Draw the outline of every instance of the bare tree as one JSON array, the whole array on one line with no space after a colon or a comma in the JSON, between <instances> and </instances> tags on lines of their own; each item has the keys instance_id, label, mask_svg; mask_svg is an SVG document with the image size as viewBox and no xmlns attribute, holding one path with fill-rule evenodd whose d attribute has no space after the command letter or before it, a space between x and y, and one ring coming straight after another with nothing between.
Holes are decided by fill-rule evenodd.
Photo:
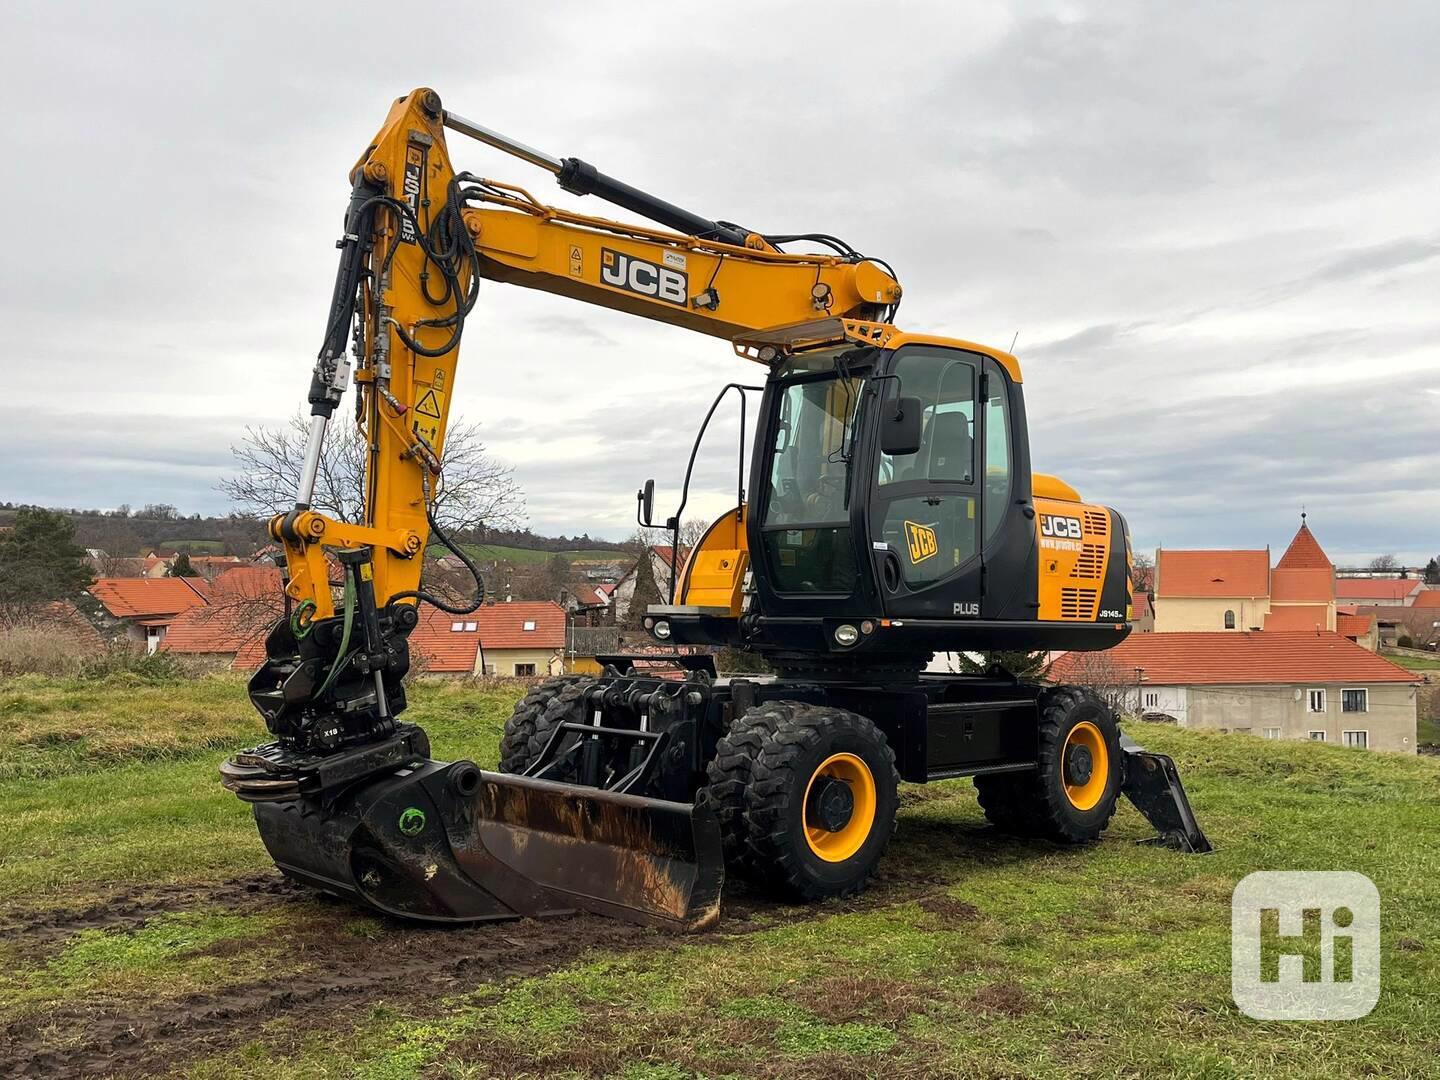
<instances>
[{"instance_id":1,"label":"bare tree","mask_svg":"<svg viewBox=\"0 0 1440 1080\"><path fill-rule=\"evenodd\" d=\"M442 482L435 500L435 516L448 535L480 528L515 528L526 518L523 493L510 467L488 455L477 426L457 420L450 424L445 438ZM298 414L283 428L248 427L242 444L232 447L238 471L219 485L240 511L264 517L292 505L304 458L308 419ZM352 424L332 424L321 460L312 507L341 521L359 522L363 513L363 489L367 448L364 438Z\"/></svg>"},{"instance_id":2,"label":"bare tree","mask_svg":"<svg viewBox=\"0 0 1440 1080\"><path fill-rule=\"evenodd\" d=\"M682 523L680 530L680 547L686 551L693 550L700 543L712 523L703 519L690 519Z\"/></svg>"},{"instance_id":3,"label":"bare tree","mask_svg":"<svg viewBox=\"0 0 1440 1080\"><path fill-rule=\"evenodd\" d=\"M1369 569L1373 571L1395 571L1400 569L1400 564L1397 558L1394 554L1383 554L1370 560L1369 565Z\"/></svg>"},{"instance_id":4,"label":"bare tree","mask_svg":"<svg viewBox=\"0 0 1440 1080\"><path fill-rule=\"evenodd\" d=\"M1140 704L1137 689L1143 673L1137 673L1134 668L1124 668L1116 664L1106 652L1085 652L1072 654L1072 659L1066 670L1065 683L1090 691L1117 714L1138 713Z\"/></svg>"},{"instance_id":5,"label":"bare tree","mask_svg":"<svg viewBox=\"0 0 1440 1080\"><path fill-rule=\"evenodd\" d=\"M1152 557L1144 552L1132 552L1131 558L1132 582L1135 591L1148 592L1153 588L1154 561Z\"/></svg>"}]
</instances>

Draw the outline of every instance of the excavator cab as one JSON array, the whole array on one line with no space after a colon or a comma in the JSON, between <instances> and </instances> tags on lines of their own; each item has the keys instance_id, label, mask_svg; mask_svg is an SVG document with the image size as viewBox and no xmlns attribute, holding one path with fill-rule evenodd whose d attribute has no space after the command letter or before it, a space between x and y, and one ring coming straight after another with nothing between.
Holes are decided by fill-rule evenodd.
<instances>
[{"instance_id":1,"label":"excavator cab","mask_svg":"<svg viewBox=\"0 0 1440 1080\"><path fill-rule=\"evenodd\" d=\"M1126 524L1112 509L1082 504L1073 490L1047 476L1037 509L1019 365L1009 354L959 341L895 333L881 346L850 342L776 357L760 403L743 558L730 559L737 572L749 566L749 591L735 612L692 603L693 575L682 575L675 603L653 609L668 642L742 645L813 670L818 656L843 665L923 666L933 652L1004 648L1096 649L1111 646L1128 632L1129 566Z\"/></svg>"}]
</instances>

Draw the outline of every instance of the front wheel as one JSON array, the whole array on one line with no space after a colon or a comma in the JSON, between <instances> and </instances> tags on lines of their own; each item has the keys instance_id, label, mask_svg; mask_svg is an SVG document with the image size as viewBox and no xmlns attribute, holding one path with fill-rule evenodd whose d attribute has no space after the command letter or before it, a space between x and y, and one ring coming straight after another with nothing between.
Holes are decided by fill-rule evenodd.
<instances>
[{"instance_id":1,"label":"front wheel","mask_svg":"<svg viewBox=\"0 0 1440 1080\"><path fill-rule=\"evenodd\" d=\"M751 874L791 899L810 900L849 895L862 890L884 852L895 827L899 780L892 751L883 735L869 719L844 710L795 702L770 702L759 710L763 733L746 792L748 859Z\"/></svg>"}]
</instances>

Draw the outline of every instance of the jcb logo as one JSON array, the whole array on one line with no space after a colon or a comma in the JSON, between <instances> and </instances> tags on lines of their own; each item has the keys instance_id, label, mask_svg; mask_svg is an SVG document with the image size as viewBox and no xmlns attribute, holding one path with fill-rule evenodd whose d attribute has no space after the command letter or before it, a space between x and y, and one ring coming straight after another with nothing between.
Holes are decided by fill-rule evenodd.
<instances>
[{"instance_id":1,"label":"jcb logo","mask_svg":"<svg viewBox=\"0 0 1440 1080\"><path fill-rule=\"evenodd\" d=\"M1040 531L1042 536L1069 539L1081 539L1083 535L1082 524L1079 519L1065 516L1041 514L1040 519Z\"/></svg>"},{"instance_id":2,"label":"jcb logo","mask_svg":"<svg viewBox=\"0 0 1440 1080\"><path fill-rule=\"evenodd\" d=\"M421 189L421 177L424 164L424 151L419 147L412 144L407 146L407 152L402 187L402 192L405 202L410 205L411 215L400 215L400 237L403 242L414 244L417 240L413 215L418 215Z\"/></svg>"},{"instance_id":3,"label":"jcb logo","mask_svg":"<svg viewBox=\"0 0 1440 1080\"><path fill-rule=\"evenodd\" d=\"M918 564L937 554L938 550L937 534L932 527L908 521L904 521L911 563Z\"/></svg>"},{"instance_id":4,"label":"jcb logo","mask_svg":"<svg viewBox=\"0 0 1440 1080\"><path fill-rule=\"evenodd\" d=\"M601 281L605 284L683 307L688 301L688 275L680 270L662 266L606 248L602 248Z\"/></svg>"}]
</instances>

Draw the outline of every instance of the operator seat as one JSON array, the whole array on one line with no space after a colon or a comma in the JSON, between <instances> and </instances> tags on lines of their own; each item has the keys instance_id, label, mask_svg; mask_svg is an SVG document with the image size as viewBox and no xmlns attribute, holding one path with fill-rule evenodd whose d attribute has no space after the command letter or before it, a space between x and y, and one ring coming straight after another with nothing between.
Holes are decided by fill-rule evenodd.
<instances>
[{"instance_id":1,"label":"operator seat","mask_svg":"<svg viewBox=\"0 0 1440 1080\"><path fill-rule=\"evenodd\" d=\"M972 480L973 452L973 440L970 434L969 419L964 413L956 411L938 414L930 425L929 480L967 483Z\"/></svg>"}]
</instances>

